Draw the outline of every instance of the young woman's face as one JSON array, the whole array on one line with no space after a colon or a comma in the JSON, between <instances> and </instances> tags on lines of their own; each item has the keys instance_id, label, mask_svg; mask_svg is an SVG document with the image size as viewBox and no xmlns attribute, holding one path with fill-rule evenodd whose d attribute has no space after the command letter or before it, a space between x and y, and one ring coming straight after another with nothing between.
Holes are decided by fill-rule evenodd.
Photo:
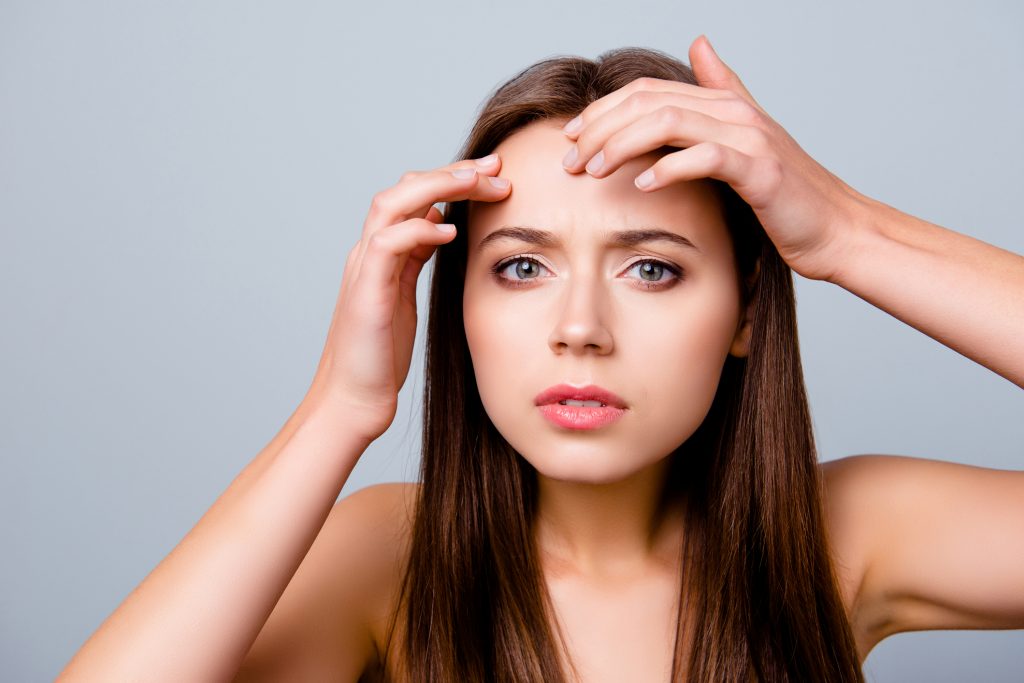
<instances>
[{"instance_id":1,"label":"young woman's face","mask_svg":"<svg viewBox=\"0 0 1024 683\"><path fill-rule=\"evenodd\" d=\"M595 179L585 173L571 176L560 164L571 143L560 130L561 121L536 121L503 141L495 150L503 160L500 175L512 181L511 196L500 202L469 203L468 256L463 307L466 334L479 393L489 417L506 440L543 475L559 480L598 483L619 481L663 459L695 432L710 408L727 354L746 356L749 327L745 325L730 238L717 199L705 181L679 183L646 195L635 187L632 179L660 158L653 153L631 160L607 178ZM595 429L571 429L549 421L533 399L542 391L561 382L576 386L595 384L622 397L627 406L618 420ZM627 246L612 243L612 232L658 228L691 241L693 248L666 239ZM510 226L546 231L554 243L545 245L509 238L483 240L494 232Z\"/></svg>"}]
</instances>

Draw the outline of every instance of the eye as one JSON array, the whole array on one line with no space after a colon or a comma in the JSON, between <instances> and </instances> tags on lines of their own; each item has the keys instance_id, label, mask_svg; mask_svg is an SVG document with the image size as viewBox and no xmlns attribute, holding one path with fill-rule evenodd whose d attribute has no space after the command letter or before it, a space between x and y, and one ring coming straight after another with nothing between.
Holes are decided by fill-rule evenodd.
<instances>
[{"instance_id":1,"label":"eye","mask_svg":"<svg viewBox=\"0 0 1024 683\"><path fill-rule=\"evenodd\" d=\"M639 266L641 279L640 286L647 289L663 289L674 285L675 281L684 279L681 269L660 261L650 259L646 259L636 262L630 266L630 270ZM661 276L667 272L672 277L662 280Z\"/></svg>"},{"instance_id":2,"label":"eye","mask_svg":"<svg viewBox=\"0 0 1024 683\"><path fill-rule=\"evenodd\" d=\"M537 260L527 256L520 255L501 261L491 269L491 273L500 284L509 287L519 287L528 286L528 280L539 279L537 275L539 268L545 268ZM678 281L683 279L684 275L681 268L653 259L645 259L634 263L630 266L629 270L639 267L640 278L637 285L648 290L666 289L673 286ZM502 274L507 271L514 273L514 277L507 277ZM667 273L670 277L662 278Z\"/></svg>"},{"instance_id":3,"label":"eye","mask_svg":"<svg viewBox=\"0 0 1024 683\"><path fill-rule=\"evenodd\" d=\"M537 273L538 269L544 267L538 261L532 258L524 256L517 256L500 262L493 267L491 272L500 283L506 286L515 287L520 287L526 285L525 280L534 279L531 275ZM507 270L511 270L517 276L513 278L503 277L501 273ZM509 266L516 266L510 269Z\"/></svg>"}]
</instances>

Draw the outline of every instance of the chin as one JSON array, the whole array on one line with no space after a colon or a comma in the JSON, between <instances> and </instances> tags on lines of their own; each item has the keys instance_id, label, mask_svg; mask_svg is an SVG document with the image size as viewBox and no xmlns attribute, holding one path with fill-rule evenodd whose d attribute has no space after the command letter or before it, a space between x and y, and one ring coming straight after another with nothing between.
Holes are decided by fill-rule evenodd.
<instances>
[{"instance_id":1,"label":"chin","mask_svg":"<svg viewBox=\"0 0 1024 683\"><path fill-rule=\"evenodd\" d=\"M530 454L519 451L521 456L534 467L538 474L549 479L562 482L598 485L618 483L636 474L652 463L641 463L624 460L621 453L617 454L604 453L599 449L581 449L575 452L560 451L557 457L534 457Z\"/></svg>"}]
</instances>

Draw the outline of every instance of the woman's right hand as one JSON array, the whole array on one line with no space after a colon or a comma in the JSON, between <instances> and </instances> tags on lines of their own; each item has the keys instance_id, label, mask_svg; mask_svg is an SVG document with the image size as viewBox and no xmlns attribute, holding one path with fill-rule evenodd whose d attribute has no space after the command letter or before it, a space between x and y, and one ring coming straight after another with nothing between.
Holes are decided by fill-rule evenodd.
<instances>
[{"instance_id":1,"label":"woman's right hand","mask_svg":"<svg viewBox=\"0 0 1024 683\"><path fill-rule=\"evenodd\" d=\"M455 231L446 232L437 227L443 216L433 203L463 200L496 201L507 198L511 186L497 187L493 183L502 163L495 155L489 165L467 159L426 172L406 172L396 184L375 195L360 238L348 255L336 306L321 359L306 400L342 413L368 445L386 431L396 415L398 393L408 374L417 325L416 287L420 271L439 245L454 239ZM464 179L453 175L455 171L471 172Z\"/></svg>"}]
</instances>

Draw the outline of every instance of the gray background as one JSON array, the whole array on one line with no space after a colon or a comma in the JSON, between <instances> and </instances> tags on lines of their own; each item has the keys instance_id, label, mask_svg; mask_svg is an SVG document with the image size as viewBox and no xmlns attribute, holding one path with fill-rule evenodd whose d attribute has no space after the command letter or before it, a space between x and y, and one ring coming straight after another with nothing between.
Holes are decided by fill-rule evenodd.
<instances>
[{"instance_id":1,"label":"gray background","mask_svg":"<svg viewBox=\"0 0 1024 683\"><path fill-rule=\"evenodd\" d=\"M656 47L686 60L690 41L704 31L759 101L817 160L862 192L911 213L1021 254L1024 250L1019 204L1024 176L1024 24L1020 5L1012 2L846 3L839 9L818 3L474 2L357 6L334 2L279 3L3 2L0 6L0 487L0 680L52 679L98 625L181 539L241 469L277 432L305 393L319 359L348 251L358 238L372 194L396 182L403 171L449 163L487 92L524 66L554 54L596 55L623 44ZM801 346L822 458L867 452L895 453L1024 470L1024 391L838 287L797 277ZM1024 668L1024 631L903 633L880 644L865 663L871 681L1018 681ZM395 425L364 454L342 495L376 482L416 478L422 345L418 345Z\"/></svg>"}]
</instances>

